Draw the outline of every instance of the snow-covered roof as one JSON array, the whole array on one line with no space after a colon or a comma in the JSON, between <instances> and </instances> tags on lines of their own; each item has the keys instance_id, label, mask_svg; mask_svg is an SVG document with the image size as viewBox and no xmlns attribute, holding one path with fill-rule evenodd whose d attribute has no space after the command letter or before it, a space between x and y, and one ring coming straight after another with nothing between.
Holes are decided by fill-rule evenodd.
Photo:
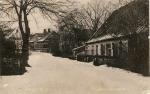
<instances>
[{"instance_id":1,"label":"snow-covered roof","mask_svg":"<svg viewBox=\"0 0 150 94\"><path fill-rule=\"evenodd\" d=\"M104 40L113 38L113 36L111 35L106 35L96 38L94 38L90 40L87 42L85 43L91 43Z\"/></svg>"},{"instance_id":2,"label":"snow-covered roof","mask_svg":"<svg viewBox=\"0 0 150 94\"><path fill-rule=\"evenodd\" d=\"M31 42L35 42L32 40L30 41L29 42L33 43Z\"/></svg>"},{"instance_id":3,"label":"snow-covered roof","mask_svg":"<svg viewBox=\"0 0 150 94\"><path fill-rule=\"evenodd\" d=\"M39 38L38 42L42 42L46 40L51 34L50 32L49 34L48 34L40 39Z\"/></svg>"},{"instance_id":4,"label":"snow-covered roof","mask_svg":"<svg viewBox=\"0 0 150 94\"><path fill-rule=\"evenodd\" d=\"M86 42L87 43L92 43L106 40L110 39L117 38L124 36L125 35L119 34L120 35L106 34L108 35L99 36L101 37L94 38Z\"/></svg>"},{"instance_id":5,"label":"snow-covered roof","mask_svg":"<svg viewBox=\"0 0 150 94\"><path fill-rule=\"evenodd\" d=\"M109 34L104 35L96 38L94 38L85 43L92 43L101 41L110 39L114 38L118 38L123 36L125 36L121 34L117 35ZM137 28L136 33L138 34L143 32L147 32L148 30L149 29L144 26L141 26ZM131 34L132 34L132 33L131 32Z\"/></svg>"},{"instance_id":6,"label":"snow-covered roof","mask_svg":"<svg viewBox=\"0 0 150 94\"><path fill-rule=\"evenodd\" d=\"M43 33L38 33L34 34L31 38L30 36L30 42L38 42L38 41L43 39L45 36Z\"/></svg>"}]
</instances>

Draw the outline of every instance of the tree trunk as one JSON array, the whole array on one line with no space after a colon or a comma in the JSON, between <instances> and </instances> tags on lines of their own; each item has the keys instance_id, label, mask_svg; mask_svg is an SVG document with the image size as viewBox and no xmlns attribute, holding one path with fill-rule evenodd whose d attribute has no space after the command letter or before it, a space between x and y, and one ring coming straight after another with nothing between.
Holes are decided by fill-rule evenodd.
<instances>
[{"instance_id":1,"label":"tree trunk","mask_svg":"<svg viewBox=\"0 0 150 94\"><path fill-rule=\"evenodd\" d=\"M27 9L23 10L24 16L25 32L25 33L23 37L23 42L22 55L23 61L25 65L23 65L28 67L31 65L28 64L29 54L29 41L30 33L30 29L28 20L26 10Z\"/></svg>"},{"instance_id":2,"label":"tree trunk","mask_svg":"<svg viewBox=\"0 0 150 94\"><path fill-rule=\"evenodd\" d=\"M29 35L27 34L26 33L23 37L23 41L22 52L22 56L21 54L22 60L21 65L24 69L26 65L27 66L28 66L29 52Z\"/></svg>"}]
</instances>

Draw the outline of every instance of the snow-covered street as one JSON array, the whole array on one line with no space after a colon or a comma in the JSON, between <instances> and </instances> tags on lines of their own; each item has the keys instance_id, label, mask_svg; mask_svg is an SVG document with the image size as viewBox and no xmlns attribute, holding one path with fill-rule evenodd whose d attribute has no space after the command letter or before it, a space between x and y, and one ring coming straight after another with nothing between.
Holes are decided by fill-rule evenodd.
<instances>
[{"instance_id":1,"label":"snow-covered street","mask_svg":"<svg viewBox=\"0 0 150 94\"><path fill-rule=\"evenodd\" d=\"M97 67L94 66L90 63L85 63L67 59L66 58L54 57L49 54L45 53L33 52L31 56L30 57L29 64L33 67L26 69L29 71L24 74L25 75L11 76L5 76L1 77L0 82L0 94L150 94L150 78L141 76L141 75L129 72L116 68L106 67L105 65Z\"/></svg>"}]
</instances>

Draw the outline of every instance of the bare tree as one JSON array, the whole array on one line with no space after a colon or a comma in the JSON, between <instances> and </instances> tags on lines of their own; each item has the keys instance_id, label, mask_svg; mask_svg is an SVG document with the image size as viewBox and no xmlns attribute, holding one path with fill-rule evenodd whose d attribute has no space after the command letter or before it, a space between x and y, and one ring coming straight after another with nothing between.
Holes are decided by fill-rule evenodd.
<instances>
[{"instance_id":1,"label":"bare tree","mask_svg":"<svg viewBox=\"0 0 150 94\"><path fill-rule=\"evenodd\" d=\"M81 15L83 19L82 23L83 21L83 23L86 27L87 28L91 30L91 35L92 35L99 30L104 21L108 18L111 13L111 11L107 8L110 7L104 4L103 6L103 3L101 1L97 0L93 1L95 2L89 2L86 7L83 7L82 10Z\"/></svg>"},{"instance_id":2,"label":"bare tree","mask_svg":"<svg viewBox=\"0 0 150 94\"><path fill-rule=\"evenodd\" d=\"M29 47L29 42L30 30L28 16L32 13L36 11L40 12L46 17L52 18L50 17L55 16L61 15L60 14L65 12L65 9L67 9L67 5L69 5L70 1L68 0L61 1L57 0L4 0L0 2L0 10L7 15L12 18L18 21L19 28L22 36L23 41L22 52L21 58L22 56L21 62L21 66L24 71L26 65L27 66L28 64Z\"/></svg>"},{"instance_id":3,"label":"bare tree","mask_svg":"<svg viewBox=\"0 0 150 94\"><path fill-rule=\"evenodd\" d=\"M82 22L86 27L87 28L90 30L91 30L91 36L92 34L91 39L93 35L94 37L97 31L98 32L101 27L101 26L107 19L112 13L115 10L119 8L124 5L125 5L131 1L133 0L118 0L118 2L117 3L113 3L110 1L107 3L106 4L103 0L99 1L101 0L94 0L94 3L93 1L88 3L85 7L82 8L81 16L83 20L82 21Z\"/></svg>"},{"instance_id":4,"label":"bare tree","mask_svg":"<svg viewBox=\"0 0 150 94\"><path fill-rule=\"evenodd\" d=\"M67 38L70 43L68 44L72 44L74 45L73 48L78 46L83 45L84 42L87 41L89 32L87 31L86 33L86 30L82 22L82 20L84 20L81 15L80 12L80 10L76 8L75 9L68 13L63 17L60 18L58 22L59 29L60 33L65 33L64 34L66 36L67 34L71 34L69 36L69 37L65 37L64 36L65 40ZM71 38L70 36L72 35L72 36ZM62 36L63 34L61 35Z\"/></svg>"}]
</instances>

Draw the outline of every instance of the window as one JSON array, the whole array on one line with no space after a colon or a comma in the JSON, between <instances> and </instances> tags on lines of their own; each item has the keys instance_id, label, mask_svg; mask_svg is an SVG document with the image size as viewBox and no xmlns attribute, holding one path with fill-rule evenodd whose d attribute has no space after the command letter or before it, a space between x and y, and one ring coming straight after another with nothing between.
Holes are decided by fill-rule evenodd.
<instances>
[{"instance_id":1,"label":"window","mask_svg":"<svg viewBox=\"0 0 150 94\"><path fill-rule=\"evenodd\" d=\"M99 45L99 50L98 54L101 55L101 45Z\"/></svg>"},{"instance_id":2,"label":"window","mask_svg":"<svg viewBox=\"0 0 150 94\"><path fill-rule=\"evenodd\" d=\"M118 55L118 47L117 43L112 43L112 48L113 52L112 52L114 57L117 57Z\"/></svg>"},{"instance_id":3,"label":"window","mask_svg":"<svg viewBox=\"0 0 150 94\"><path fill-rule=\"evenodd\" d=\"M101 55L104 56L105 54L105 45L103 44L101 44Z\"/></svg>"},{"instance_id":4,"label":"window","mask_svg":"<svg viewBox=\"0 0 150 94\"><path fill-rule=\"evenodd\" d=\"M88 46L86 46L85 49L85 53L88 54Z\"/></svg>"},{"instance_id":5,"label":"window","mask_svg":"<svg viewBox=\"0 0 150 94\"><path fill-rule=\"evenodd\" d=\"M94 45L92 45L92 49L91 52L93 56L94 54Z\"/></svg>"},{"instance_id":6,"label":"window","mask_svg":"<svg viewBox=\"0 0 150 94\"><path fill-rule=\"evenodd\" d=\"M111 56L112 49L111 48L111 43L107 43L109 44L106 44L106 56Z\"/></svg>"},{"instance_id":7,"label":"window","mask_svg":"<svg viewBox=\"0 0 150 94\"><path fill-rule=\"evenodd\" d=\"M96 45L96 55L98 55L98 45Z\"/></svg>"}]
</instances>

